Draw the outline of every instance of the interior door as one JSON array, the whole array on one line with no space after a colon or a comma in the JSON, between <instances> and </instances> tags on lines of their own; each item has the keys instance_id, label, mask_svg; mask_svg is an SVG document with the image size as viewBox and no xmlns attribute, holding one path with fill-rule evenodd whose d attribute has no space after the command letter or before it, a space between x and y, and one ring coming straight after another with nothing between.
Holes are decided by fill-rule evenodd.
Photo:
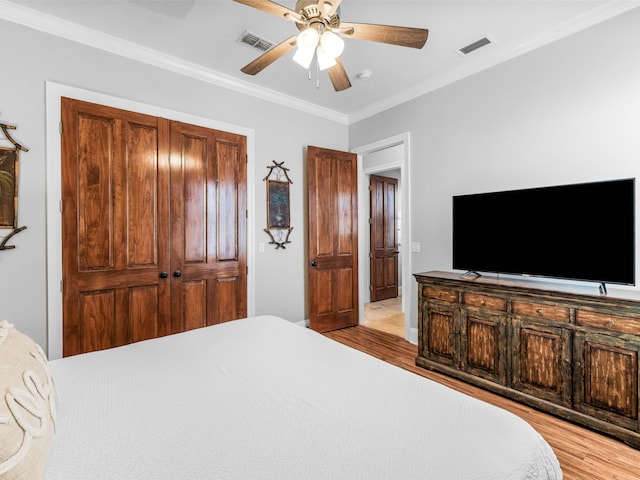
<instances>
[{"instance_id":1,"label":"interior door","mask_svg":"<svg viewBox=\"0 0 640 480\"><path fill-rule=\"evenodd\" d=\"M169 201L168 120L64 98L62 102L62 170L63 352L65 356L112 347L170 333L170 311L169 284L160 274L169 268L169 226L168 221Z\"/></svg>"},{"instance_id":2,"label":"interior door","mask_svg":"<svg viewBox=\"0 0 640 480\"><path fill-rule=\"evenodd\" d=\"M370 175L370 290L371 302L398 297L398 253L396 209L397 179L382 176Z\"/></svg>"},{"instance_id":3,"label":"interior door","mask_svg":"<svg viewBox=\"0 0 640 480\"><path fill-rule=\"evenodd\" d=\"M308 174L308 216L309 228L308 251L309 305L310 328L319 331L327 331L358 324L358 289L357 182L357 158L355 154L309 146L307 152Z\"/></svg>"},{"instance_id":4,"label":"interior door","mask_svg":"<svg viewBox=\"0 0 640 480\"><path fill-rule=\"evenodd\" d=\"M246 244L246 138L242 136L178 122L171 122L171 215L172 249L171 253L172 331L178 332L247 316L246 287L247 267Z\"/></svg>"}]
</instances>

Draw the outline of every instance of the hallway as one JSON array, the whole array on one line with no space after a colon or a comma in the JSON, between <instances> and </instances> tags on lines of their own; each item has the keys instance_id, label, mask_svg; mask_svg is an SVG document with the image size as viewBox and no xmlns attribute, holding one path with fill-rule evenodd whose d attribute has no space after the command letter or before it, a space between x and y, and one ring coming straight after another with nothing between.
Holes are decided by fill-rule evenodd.
<instances>
[{"instance_id":1,"label":"hallway","mask_svg":"<svg viewBox=\"0 0 640 480\"><path fill-rule=\"evenodd\" d=\"M403 298L399 296L398 297L371 303L364 304L364 318L361 325L392 334L404 338L405 336L405 321L401 303Z\"/></svg>"}]
</instances>

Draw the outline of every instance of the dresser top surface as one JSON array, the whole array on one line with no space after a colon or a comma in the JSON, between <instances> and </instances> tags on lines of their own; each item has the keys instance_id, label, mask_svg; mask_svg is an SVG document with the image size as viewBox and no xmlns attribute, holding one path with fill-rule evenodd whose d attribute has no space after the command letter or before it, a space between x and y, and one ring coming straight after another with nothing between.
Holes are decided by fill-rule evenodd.
<instances>
[{"instance_id":1,"label":"dresser top surface","mask_svg":"<svg viewBox=\"0 0 640 480\"><path fill-rule=\"evenodd\" d=\"M493 274L483 274L479 276L469 275L462 277L462 273L439 271L428 271L414 274L417 280L423 278L458 283L462 285L501 288L508 290L526 291L530 293L538 294L567 295L571 296L588 297L593 300L602 301L640 302L640 290L612 289L607 285L608 293L600 293L597 284L591 283L583 285L557 282L528 277L516 278Z\"/></svg>"}]
</instances>

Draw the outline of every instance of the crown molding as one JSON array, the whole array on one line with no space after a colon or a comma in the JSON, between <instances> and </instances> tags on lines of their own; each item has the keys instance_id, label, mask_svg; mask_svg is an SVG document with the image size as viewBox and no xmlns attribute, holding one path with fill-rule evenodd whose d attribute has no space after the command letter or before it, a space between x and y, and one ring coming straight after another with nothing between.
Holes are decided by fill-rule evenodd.
<instances>
[{"instance_id":1,"label":"crown molding","mask_svg":"<svg viewBox=\"0 0 640 480\"><path fill-rule=\"evenodd\" d=\"M634 9L640 7L640 0L609 0L609 1L572 18L567 21L542 31L520 43L507 49L497 50L492 54L480 57L474 62L467 63L458 68L447 71L412 89L405 90L395 95L383 99L349 115L348 120L349 125L434 91L445 86L509 60L583 30Z\"/></svg>"},{"instance_id":2,"label":"crown molding","mask_svg":"<svg viewBox=\"0 0 640 480\"><path fill-rule=\"evenodd\" d=\"M147 64L244 94L346 125L354 123L434 91L454 82L477 73L631 10L640 7L640 0L610 0L563 23L546 30L508 49L500 50L442 74L416 87L385 98L351 114L346 114L230 76L155 50L105 34L36 10L4 0L0 0L0 18L8 21Z\"/></svg>"},{"instance_id":3,"label":"crown molding","mask_svg":"<svg viewBox=\"0 0 640 480\"><path fill-rule=\"evenodd\" d=\"M185 60L130 42L118 38L48 14L4 0L0 0L0 18L18 24L49 34L82 44L176 73L274 103L346 125L348 121L347 115L292 96L253 84Z\"/></svg>"}]
</instances>

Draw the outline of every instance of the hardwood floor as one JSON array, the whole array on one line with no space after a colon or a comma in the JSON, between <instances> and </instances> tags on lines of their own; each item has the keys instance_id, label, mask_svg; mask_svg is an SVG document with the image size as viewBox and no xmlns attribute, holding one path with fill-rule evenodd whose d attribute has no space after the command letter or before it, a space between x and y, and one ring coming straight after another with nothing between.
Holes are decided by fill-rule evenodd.
<instances>
[{"instance_id":1,"label":"hardwood floor","mask_svg":"<svg viewBox=\"0 0 640 480\"><path fill-rule=\"evenodd\" d=\"M546 439L553 449L560 463L564 476L564 480L625 480L640 479L640 452L619 441L507 399L457 380L416 366L417 347L401 338L388 333L362 326L358 326L326 333L326 336L395 365L512 412L527 421Z\"/></svg>"}]
</instances>

